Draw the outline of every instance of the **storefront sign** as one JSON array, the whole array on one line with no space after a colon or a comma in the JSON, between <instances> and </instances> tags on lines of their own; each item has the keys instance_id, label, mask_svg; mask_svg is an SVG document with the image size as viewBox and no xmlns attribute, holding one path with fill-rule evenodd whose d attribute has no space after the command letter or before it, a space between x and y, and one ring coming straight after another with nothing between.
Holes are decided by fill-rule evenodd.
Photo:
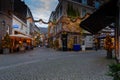
<instances>
[{"instance_id":1,"label":"storefront sign","mask_svg":"<svg viewBox=\"0 0 120 80\"><path fill-rule=\"evenodd\" d=\"M19 28L19 25L13 25L13 28Z\"/></svg>"}]
</instances>

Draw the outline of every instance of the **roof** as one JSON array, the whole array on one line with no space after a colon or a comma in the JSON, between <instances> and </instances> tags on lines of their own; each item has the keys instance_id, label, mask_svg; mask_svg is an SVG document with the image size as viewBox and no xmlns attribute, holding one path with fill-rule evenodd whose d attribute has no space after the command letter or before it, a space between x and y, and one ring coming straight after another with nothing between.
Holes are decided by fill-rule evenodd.
<instances>
[{"instance_id":1,"label":"roof","mask_svg":"<svg viewBox=\"0 0 120 80\"><path fill-rule=\"evenodd\" d=\"M112 23L116 21L116 19L118 11L117 2L119 0L110 0L110 1L104 4L97 10L86 19L85 20L81 22L80 27L81 27L93 34L99 33L97 32L99 31Z\"/></svg>"}]
</instances>

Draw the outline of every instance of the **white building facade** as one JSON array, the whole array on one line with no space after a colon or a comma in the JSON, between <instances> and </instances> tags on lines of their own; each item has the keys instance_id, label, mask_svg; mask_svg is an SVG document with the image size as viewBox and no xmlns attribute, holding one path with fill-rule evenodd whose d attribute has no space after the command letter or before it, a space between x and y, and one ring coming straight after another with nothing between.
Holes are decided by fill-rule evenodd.
<instances>
[{"instance_id":1,"label":"white building facade","mask_svg":"<svg viewBox=\"0 0 120 80\"><path fill-rule=\"evenodd\" d=\"M12 22L13 20L12 25L12 35L14 35L18 32L20 34L27 35L25 36L30 36L29 32L30 33L29 25L28 27L26 23L25 23L17 17L14 15L13 16Z\"/></svg>"}]
</instances>

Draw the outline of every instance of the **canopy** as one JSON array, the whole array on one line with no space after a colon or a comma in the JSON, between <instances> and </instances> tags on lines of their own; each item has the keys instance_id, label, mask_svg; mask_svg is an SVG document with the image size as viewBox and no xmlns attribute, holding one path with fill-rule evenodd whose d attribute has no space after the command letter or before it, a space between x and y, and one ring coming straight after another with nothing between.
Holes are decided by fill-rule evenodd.
<instances>
[{"instance_id":1,"label":"canopy","mask_svg":"<svg viewBox=\"0 0 120 80\"><path fill-rule=\"evenodd\" d=\"M86 19L85 20L81 22L80 27L81 27L86 30L93 34L95 34L102 29L108 26L112 23L116 21L117 13L118 13L118 9L117 4L118 0L108 0L110 1L104 4L97 10Z\"/></svg>"},{"instance_id":2,"label":"canopy","mask_svg":"<svg viewBox=\"0 0 120 80\"><path fill-rule=\"evenodd\" d=\"M20 38L29 39L33 39L31 37L24 35L20 34L16 34L14 35L10 35L10 37L15 38Z\"/></svg>"}]
</instances>

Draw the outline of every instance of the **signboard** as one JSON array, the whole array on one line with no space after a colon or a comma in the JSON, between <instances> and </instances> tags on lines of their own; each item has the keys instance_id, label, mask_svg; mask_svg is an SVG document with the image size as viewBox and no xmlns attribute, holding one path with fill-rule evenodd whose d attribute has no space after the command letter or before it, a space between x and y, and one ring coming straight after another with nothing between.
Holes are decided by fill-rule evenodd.
<instances>
[{"instance_id":1,"label":"signboard","mask_svg":"<svg viewBox=\"0 0 120 80\"><path fill-rule=\"evenodd\" d=\"M20 25L15 24L17 25L13 25L13 28L17 28L18 30L19 26Z\"/></svg>"}]
</instances>

